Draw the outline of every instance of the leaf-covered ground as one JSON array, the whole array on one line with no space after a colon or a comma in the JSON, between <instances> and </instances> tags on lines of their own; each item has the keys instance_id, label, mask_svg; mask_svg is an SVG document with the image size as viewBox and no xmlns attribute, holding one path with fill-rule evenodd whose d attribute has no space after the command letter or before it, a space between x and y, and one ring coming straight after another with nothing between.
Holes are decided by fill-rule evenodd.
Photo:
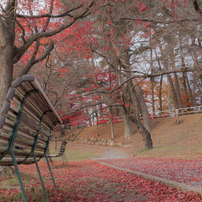
<instances>
[{"instance_id":1,"label":"leaf-covered ground","mask_svg":"<svg viewBox=\"0 0 202 202\"><path fill-rule=\"evenodd\" d=\"M152 201L159 202L191 201L202 201L201 195L197 194L179 191L175 188L169 187L158 182L154 182L124 171L120 171L116 169L103 165L91 160L84 160L71 162L63 167L62 162L55 162L52 170L54 175L57 187L57 190L55 190L48 171L46 167L45 169L42 161L39 163L41 172L43 177L48 196L48 200L56 202L57 201L99 201L144 201L148 202ZM35 190L34 191L31 196L31 201L44 201L42 190L36 170L35 165L20 165L20 170L23 174L22 176L28 196L31 189ZM0 180L0 201L22 201L21 194L17 179L12 179L12 183L8 184L11 180L5 178ZM127 166L125 165L131 161L124 161L120 159L118 161L114 160L114 164L119 161L121 165ZM146 161L144 167L146 170ZM141 165L144 165L143 160ZM130 168L131 164L129 164Z\"/></svg>"},{"instance_id":2,"label":"leaf-covered ground","mask_svg":"<svg viewBox=\"0 0 202 202\"><path fill-rule=\"evenodd\" d=\"M202 187L202 162L201 160L197 160L171 159L149 158L131 157L130 158L126 158L121 160L116 159L104 160L101 161L123 168L126 168L132 170L137 171L155 176L161 177L165 179L173 180L177 182L181 182L190 185L200 187Z\"/></svg>"}]
</instances>

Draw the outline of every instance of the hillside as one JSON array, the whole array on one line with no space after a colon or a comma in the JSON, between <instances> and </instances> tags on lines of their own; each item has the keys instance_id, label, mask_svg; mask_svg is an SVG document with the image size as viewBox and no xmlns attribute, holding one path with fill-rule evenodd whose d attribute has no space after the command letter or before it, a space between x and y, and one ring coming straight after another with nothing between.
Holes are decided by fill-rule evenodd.
<instances>
[{"instance_id":1,"label":"hillside","mask_svg":"<svg viewBox=\"0 0 202 202\"><path fill-rule=\"evenodd\" d=\"M170 158L168 157L177 158L190 158L194 155L195 158L199 158L202 157L202 114L197 114L193 115L189 115L177 117L162 118L158 118L151 120L152 125L152 129L151 134L153 142L154 149L147 151L143 150L144 146L141 136L133 126L134 134L130 140L124 140L123 133L123 123L118 123L114 124L115 136L114 141L119 143L122 142L123 146L127 147L132 151L134 155L144 157L157 157ZM111 138L111 129L109 124L105 124L107 125L102 125L89 127L84 129L78 137L97 137L96 134L99 134L98 138L102 138L106 139ZM67 135L63 138L67 138L69 135L76 134L80 131L78 129L73 131L68 129L66 132ZM176 120L181 120L184 121L180 124L175 124Z\"/></svg>"}]
</instances>

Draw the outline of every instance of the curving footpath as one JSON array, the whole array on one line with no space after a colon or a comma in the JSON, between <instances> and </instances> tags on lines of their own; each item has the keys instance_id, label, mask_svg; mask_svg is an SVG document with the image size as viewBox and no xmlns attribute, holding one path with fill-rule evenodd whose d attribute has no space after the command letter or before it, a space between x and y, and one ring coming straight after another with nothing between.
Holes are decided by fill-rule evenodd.
<instances>
[{"instance_id":1,"label":"curving footpath","mask_svg":"<svg viewBox=\"0 0 202 202\"><path fill-rule=\"evenodd\" d=\"M92 160L108 166L121 170L136 174L136 175L141 176L148 179L160 182L169 186L178 188L183 191L190 191L200 193L202 196L202 160L192 160L170 159L146 158L131 157L130 155L120 148L116 148L106 147L106 152L99 157Z\"/></svg>"}]
</instances>

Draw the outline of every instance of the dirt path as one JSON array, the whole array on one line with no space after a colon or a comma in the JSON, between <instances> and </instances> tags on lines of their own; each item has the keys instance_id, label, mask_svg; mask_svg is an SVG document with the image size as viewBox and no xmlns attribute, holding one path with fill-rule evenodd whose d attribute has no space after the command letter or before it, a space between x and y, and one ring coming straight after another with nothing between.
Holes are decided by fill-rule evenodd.
<instances>
[{"instance_id":1,"label":"dirt path","mask_svg":"<svg viewBox=\"0 0 202 202\"><path fill-rule=\"evenodd\" d=\"M93 160L100 163L119 170L123 170L143 177L150 180L155 181L157 181L170 186L172 187L176 187L184 191L190 191L197 192L201 194L202 194L202 190L200 187L192 186L188 185L184 183L175 181L160 177L156 177L158 176L158 171L157 174L147 174L141 171L143 171L144 170L142 165L142 169L139 172L131 168L127 169L126 165L130 165L131 162L135 162L136 167L141 159L128 158L126 157L131 157L132 152L132 148L109 147L105 146L100 146L71 143L74 148L77 147L82 150L87 150L87 151L99 153L99 157L94 158ZM148 169L152 171L154 170L152 168L151 170L151 165L148 165ZM170 168L175 167L173 162L172 161L172 166L168 168ZM144 164L148 163L146 158L146 160L142 163ZM121 166L116 166L112 164L114 161L116 165L120 165ZM123 159L121 160L119 162L119 159ZM159 166L159 168L163 165Z\"/></svg>"},{"instance_id":2,"label":"dirt path","mask_svg":"<svg viewBox=\"0 0 202 202\"><path fill-rule=\"evenodd\" d=\"M108 147L104 149L106 149L106 152L101 155L101 156L97 158L95 158L99 160L102 159L122 159L130 156L131 155L124 150L120 148L112 148Z\"/></svg>"}]
</instances>

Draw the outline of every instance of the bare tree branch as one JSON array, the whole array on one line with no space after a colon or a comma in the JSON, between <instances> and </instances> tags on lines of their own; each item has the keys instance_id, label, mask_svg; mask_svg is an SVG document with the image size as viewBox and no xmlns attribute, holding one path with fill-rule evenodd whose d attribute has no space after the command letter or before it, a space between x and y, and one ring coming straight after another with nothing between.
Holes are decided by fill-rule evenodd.
<instances>
[{"instance_id":1,"label":"bare tree branch","mask_svg":"<svg viewBox=\"0 0 202 202\"><path fill-rule=\"evenodd\" d=\"M124 17L126 18L119 18L122 20L136 21L139 22L139 20L144 21L142 22L147 22L159 24L171 24L177 22L185 22L192 21L190 22L195 21L199 21L200 19L201 18L191 19L186 18L188 19L184 19L176 20L178 19L170 21L165 21L155 20L143 18L140 19L136 18L130 18Z\"/></svg>"},{"instance_id":2,"label":"bare tree branch","mask_svg":"<svg viewBox=\"0 0 202 202\"><path fill-rule=\"evenodd\" d=\"M187 30L190 34L194 36L200 40L202 40L202 32L199 31L195 29L195 30L190 29L185 23L178 21L176 21L179 25ZM174 18L173 15L171 15L170 11L168 9L164 7L162 8L166 14L172 18Z\"/></svg>"},{"instance_id":3,"label":"bare tree branch","mask_svg":"<svg viewBox=\"0 0 202 202\"><path fill-rule=\"evenodd\" d=\"M22 40L25 45L26 43L26 41L24 37L25 37L25 31L23 27L19 22L19 21L16 20L17 25L19 26L22 31L22 33L20 37Z\"/></svg>"},{"instance_id":4,"label":"bare tree branch","mask_svg":"<svg viewBox=\"0 0 202 202\"><path fill-rule=\"evenodd\" d=\"M31 58L24 69L22 71L19 75L19 77L23 75L28 73L28 72L34 64L39 63L37 62L41 61L47 57L53 49L54 47L54 43L51 41L49 46L45 53L41 56L36 59L36 56L39 49L39 41L36 41L35 49Z\"/></svg>"},{"instance_id":5,"label":"bare tree branch","mask_svg":"<svg viewBox=\"0 0 202 202\"><path fill-rule=\"evenodd\" d=\"M201 15L202 15L202 10L199 6L197 0L193 0L193 4L196 11L198 13Z\"/></svg>"},{"instance_id":6,"label":"bare tree branch","mask_svg":"<svg viewBox=\"0 0 202 202\"><path fill-rule=\"evenodd\" d=\"M27 15L23 15L19 14L15 15L19 18L31 18L29 19L38 18L47 18L45 17L52 18L59 18L67 16L74 18L75 17L69 14L70 13L76 10L77 10L83 6L83 4L80 4L80 5L76 7L66 11L62 13L57 15L53 15L52 12L44 14L31 16Z\"/></svg>"}]
</instances>

